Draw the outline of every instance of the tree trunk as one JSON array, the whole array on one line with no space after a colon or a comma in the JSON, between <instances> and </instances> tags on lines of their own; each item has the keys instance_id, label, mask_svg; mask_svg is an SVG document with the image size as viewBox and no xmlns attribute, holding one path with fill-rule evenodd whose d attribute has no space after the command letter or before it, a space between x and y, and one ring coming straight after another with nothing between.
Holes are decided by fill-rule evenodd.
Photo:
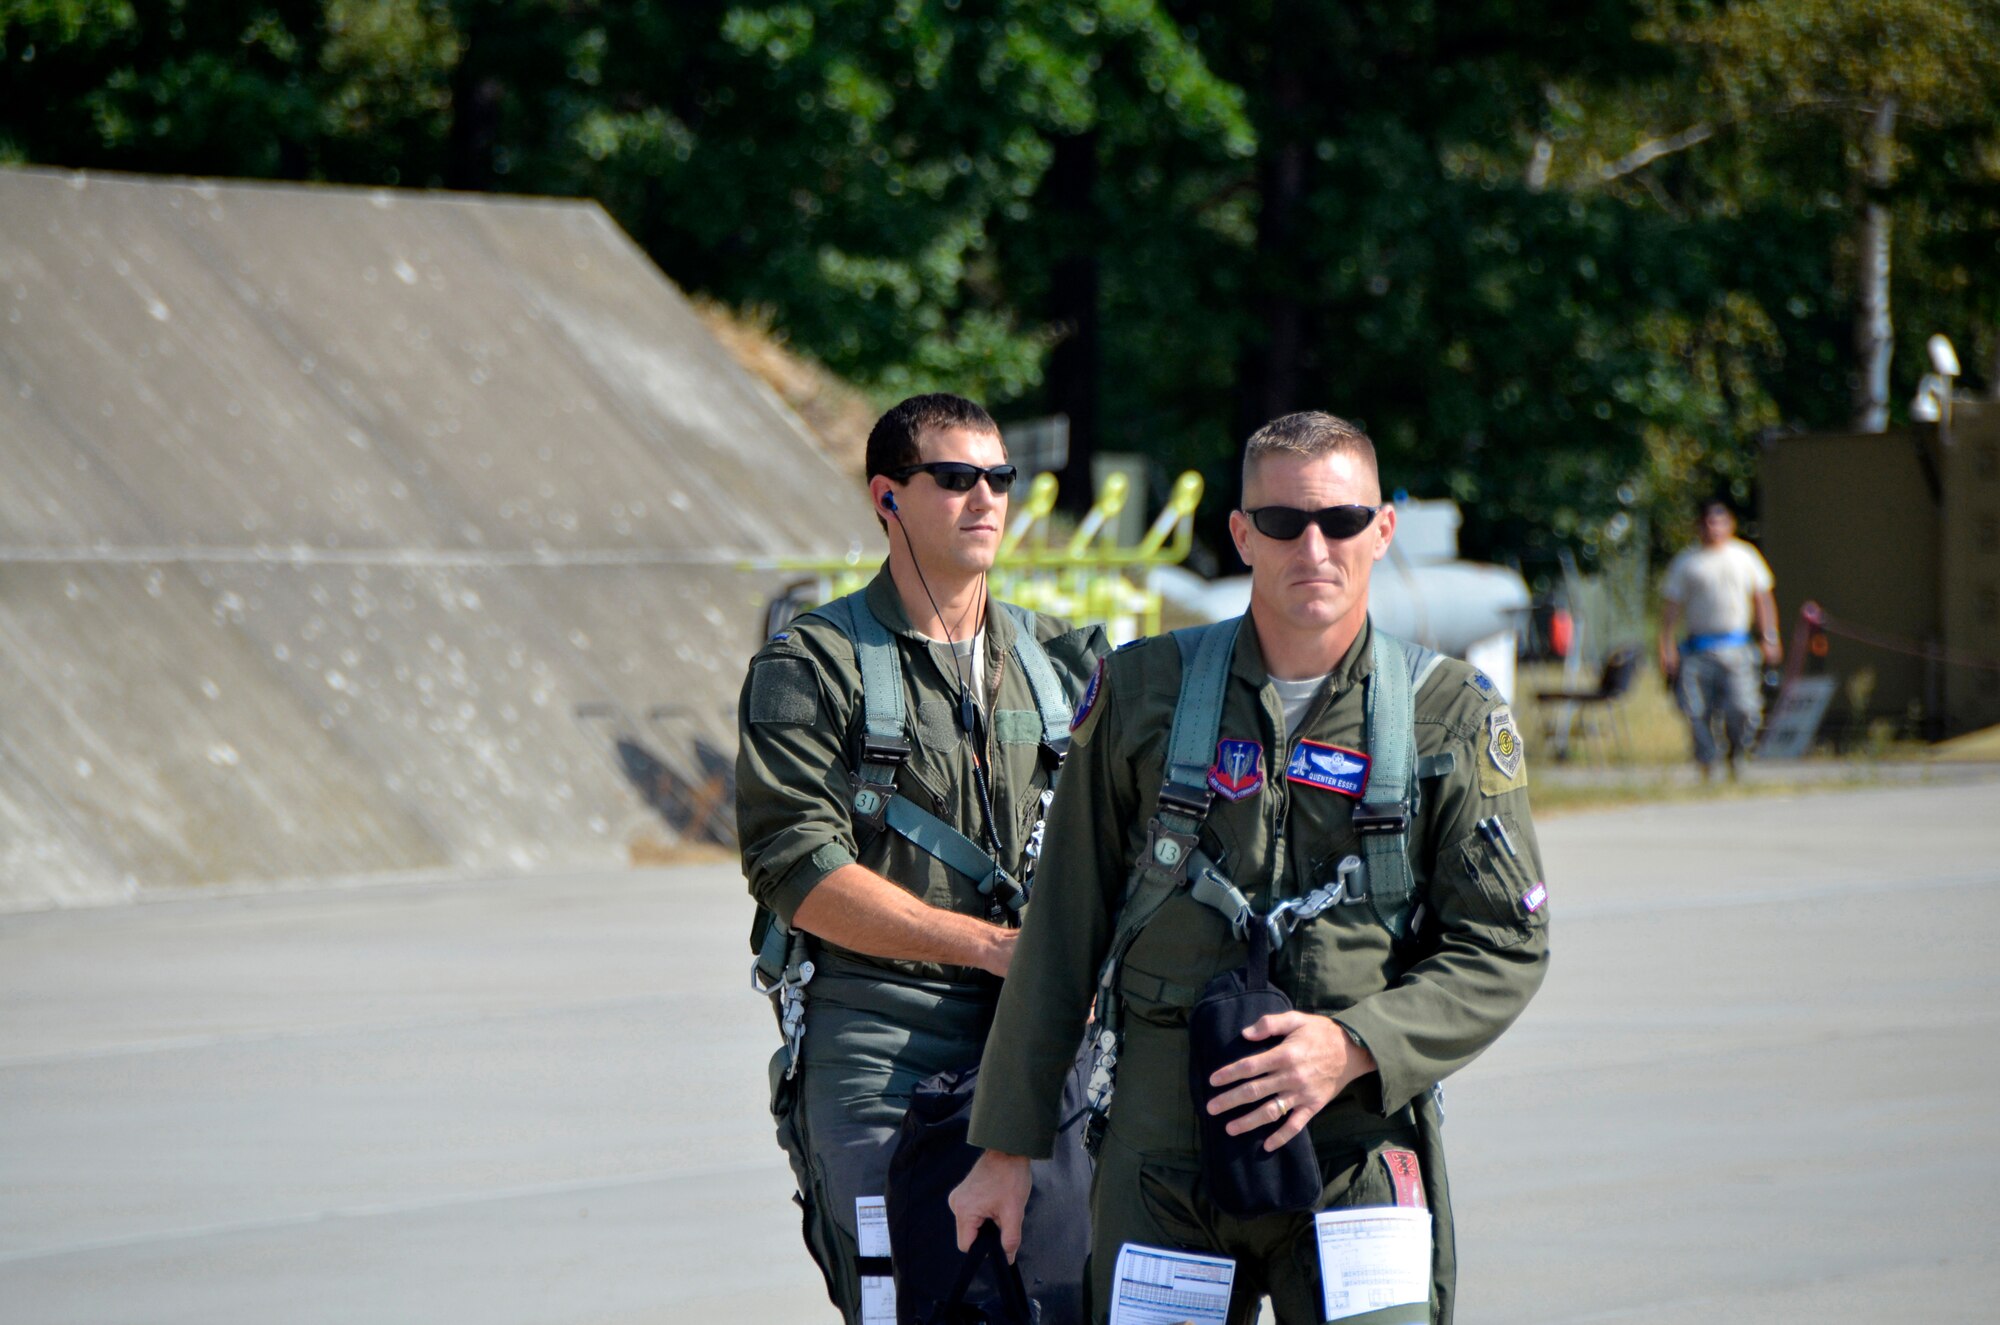
<instances>
[{"instance_id":1,"label":"tree trunk","mask_svg":"<svg viewBox=\"0 0 2000 1325\"><path fill-rule=\"evenodd\" d=\"M493 155L499 129L500 107L505 90L498 80L480 72L485 62L482 19L476 10L466 23L465 40L451 81L451 116L445 152L444 183L449 190L490 191L494 185Z\"/></svg>"},{"instance_id":2,"label":"tree trunk","mask_svg":"<svg viewBox=\"0 0 2000 1325\"><path fill-rule=\"evenodd\" d=\"M1306 114L1306 83L1298 54L1282 36L1289 29L1291 6L1281 3L1273 9L1270 78L1272 112L1268 123L1259 126L1266 138L1258 166L1259 203L1256 272L1259 292L1255 306L1262 332L1245 346L1238 362L1238 442L1267 421L1299 408L1305 336L1305 312L1301 301L1297 251L1307 188L1307 149L1299 127Z\"/></svg>"},{"instance_id":3,"label":"tree trunk","mask_svg":"<svg viewBox=\"0 0 2000 1325\"><path fill-rule=\"evenodd\" d=\"M1856 356L1853 431L1879 434L1887 428L1889 371L1893 349L1890 303L1891 219L1885 194L1892 181L1894 136L1897 102L1894 97L1886 99L1873 115L1867 134L1864 202L1857 243L1857 302L1854 333Z\"/></svg>"},{"instance_id":4,"label":"tree trunk","mask_svg":"<svg viewBox=\"0 0 2000 1325\"><path fill-rule=\"evenodd\" d=\"M1069 459L1059 476L1059 502L1064 509L1081 515L1093 501L1092 460L1099 447L1101 354L1100 347L1100 235L1095 198L1098 137L1094 131L1056 139L1049 181L1052 210L1060 230L1059 248L1051 271L1050 316L1063 335L1051 352L1047 378L1050 408L1069 417Z\"/></svg>"}]
</instances>

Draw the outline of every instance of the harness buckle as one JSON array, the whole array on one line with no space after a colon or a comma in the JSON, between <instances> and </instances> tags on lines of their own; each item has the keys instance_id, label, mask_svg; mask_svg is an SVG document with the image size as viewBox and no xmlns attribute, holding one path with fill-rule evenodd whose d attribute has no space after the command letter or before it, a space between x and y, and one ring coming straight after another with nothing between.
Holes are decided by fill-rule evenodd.
<instances>
[{"instance_id":1,"label":"harness buckle","mask_svg":"<svg viewBox=\"0 0 2000 1325\"><path fill-rule=\"evenodd\" d=\"M1357 834L1391 833L1403 833L1408 830L1411 814L1409 801L1382 803L1360 803L1353 808L1351 822Z\"/></svg>"},{"instance_id":2,"label":"harness buckle","mask_svg":"<svg viewBox=\"0 0 2000 1325\"><path fill-rule=\"evenodd\" d=\"M1171 810L1199 821L1204 820L1213 805L1214 793L1207 787L1189 787L1167 781L1161 788L1158 800L1161 808Z\"/></svg>"},{"instance_id":3,"label":"harness buckle","mask_svg":"<svg viewBox=\"0 0 2000 1325\"><path fill-rule=\"evenodd\" d=\"M912 745L903 737L863 735L861 746L862 763L899 767L912 757Z\"/></svg>"},{"instance_id":4,"label":"harness buckle","mask_svg":"<svg viewBox=\"0 0 2000 1325\"><path fill-rule=\"evenodd\" d=\"M1301 899L1294 898L1282 901L1273 906L1262 919L1268 935L1272 952L1281 950L1286 940L1296 929L1301 921Z\"/></svg>"},{"instance_id":5,"label":"harness buckle","mask_svg":"<svg viewBox=\"0 0 2000 1325\"><path fill-rule=\"evenodd\" d=\"M991 902L993 909L1004 914L1019 915L1027 900L1027 891L1004 870L996 866L992 872L977 885L979 893Z\"/></svg>"},{"instance_id":6,"label":"harness buckle","mask_svg":"<svg viewBox=\"0 0 2000 1325\"><path fill-rule=\"evenodd\" d=\"M1361 858L1350 854L1342 858L1336 868L1334 891L1336 901L1350 904L1368 901L1368 878L1365 865Z\"/></svg>"}]
</instances>

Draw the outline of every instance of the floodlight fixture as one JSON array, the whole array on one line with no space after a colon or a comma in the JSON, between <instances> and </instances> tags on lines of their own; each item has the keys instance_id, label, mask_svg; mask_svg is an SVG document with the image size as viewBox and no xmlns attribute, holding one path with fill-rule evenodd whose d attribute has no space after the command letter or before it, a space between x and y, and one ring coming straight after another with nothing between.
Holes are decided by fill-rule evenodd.
<instances>
[{"instance_id":1,"label":"floodlight fixture","mask_svg":"<svg viewBox=\"0 0 2000 1325\"><path fill-rule=\"evenodd\" d=\"M1953 345L1945 335L1937 333L1930 336L1927 343L1929 359L1936 373L1946 379L1953 379L1960 375L1961 367Z\"/></svg>"}]
</instances>

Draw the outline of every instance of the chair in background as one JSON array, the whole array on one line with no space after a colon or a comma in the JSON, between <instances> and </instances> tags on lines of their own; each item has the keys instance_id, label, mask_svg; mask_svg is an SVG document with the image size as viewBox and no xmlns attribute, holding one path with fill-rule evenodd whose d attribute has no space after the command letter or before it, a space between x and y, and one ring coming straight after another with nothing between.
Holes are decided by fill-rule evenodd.
<instances>
[{"instance_id":1,"label":"chair in background","mask_svg":"<svg viewBox=\"0 0 2000 1325\"><path fill-rule=\"evenodd\" d=\"M1550 690L1537 692L1549 747L1557 760L1568 759L1575 736L1594 737L1602 754L1606 749L1606 727L1619 748L1629 748L1630 740L1623 713L1642 654L1636 646L1623 646L1606 655L1596 690Z\"/></svg>"}]
</instances>

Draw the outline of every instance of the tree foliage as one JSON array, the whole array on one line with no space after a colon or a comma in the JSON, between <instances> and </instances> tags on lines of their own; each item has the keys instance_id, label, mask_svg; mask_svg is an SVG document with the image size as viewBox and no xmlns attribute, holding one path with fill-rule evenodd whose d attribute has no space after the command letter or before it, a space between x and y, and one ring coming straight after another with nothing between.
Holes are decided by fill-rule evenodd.
<instances>
[{"instance_id":1,"label":"tree foliage","mask_svg":"<svg viewBox=\"0 0 2000 1325\"><path fill-rule=\"evenodd\" d=\"M1874 204L1893 217L1894 403L1909 398L1931 330L1952 333L1976 379L2000 350L2000 8L1981 0L1364 0L1338 5L1296 0L856 0L0 0L0 159L127 169L597 196L678 282L767 317L796 344L884 399L915 389L959 389L1016 414L1061 407L1079 422L1079 443L1205 467L1219 493L1234 493L1230 459L1245 429L1285 408L1328 407L1368 423L1394 484L1462 501L1474 551L1570 547L1591 556L1645 516L1676 530L1692 497L1719 488L1750 496L1759 438L1773 428L1838 426L1847 418L1857 303L1857 220ZM1892 184L1868 174L1870 112L1896 103Z\"/></svg>"}]
</instances>

